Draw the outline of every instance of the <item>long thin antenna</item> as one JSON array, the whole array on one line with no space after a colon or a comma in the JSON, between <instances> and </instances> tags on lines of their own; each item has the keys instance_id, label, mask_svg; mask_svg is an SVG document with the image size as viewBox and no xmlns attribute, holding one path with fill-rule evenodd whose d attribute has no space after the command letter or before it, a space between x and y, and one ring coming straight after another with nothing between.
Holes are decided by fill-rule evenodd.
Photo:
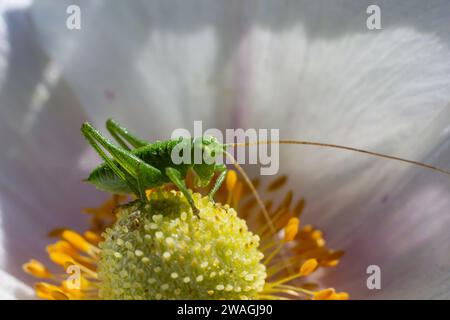
<instances>
[{"instance_id":1,"label":"long thin antenna","mask_svg":"<svg viewBox=\"0 0 450 320\"><path fill-rule=\"evenodd\" d=\"M227 144L227 146L235 147L256 145L263 144L288 144L301 145L318 146L323 147L343 150L366 154L382 158L389 159L418 166L436 171L450 176L450 171L436 167L432 165L420 162L398 157L376 152L355 148L341 145L308 141L286 140L274 141L269 140L265 141L251 142L235 143Z\"/></svg>"},{"instance_id":2,"label":"long thin antenna","mask_svg":"<svg viewBox=\"0 0 450 320\"><path fill-rule=\"evenodd\" d=\"M256 189L248 176L243 169L237 162L235 158L229 152L225 151L224 150L225 155L232 160L233 164L233 165L236 169L241 175L250 189L255 198L263 213L264 217L266 220L269 226L271 232L274 237L276 234L276 230L271 219L269 214L267 210Z\"/></svg>"}]
</instances>

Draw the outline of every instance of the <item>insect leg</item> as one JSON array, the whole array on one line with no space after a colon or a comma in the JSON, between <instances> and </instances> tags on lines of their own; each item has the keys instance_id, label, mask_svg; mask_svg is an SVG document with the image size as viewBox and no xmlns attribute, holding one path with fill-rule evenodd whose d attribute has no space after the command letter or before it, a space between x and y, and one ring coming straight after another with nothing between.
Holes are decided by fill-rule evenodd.
<instances>
[{"instance_id":1,"label":"insect leg","mask_svg":"<svg viewBox=\"0 0 450 320\"><path fill-rule=\"evenodd\" d=\"M114 171L118 176L122 178L128 175L135 179L132 190L139 196L141 196L137 186L138 177L141 185L141 189L148 186L157 184L161 181L162 175L161 171L140 159L129 151L115 145L94 128L90 123L84 123L81 130L91 144ZM103 152L97 142L106 150L111 154L113 158L121 168L121 171L116 164ZM116 166L116 170L112 168ZM139 168L139 174L138 171L138 166Z\"/></svg>"},{"instance_id":2,"label":"insect leg","mask_svg":"<svg viewBox=\"0 0 450 320\"><path fill-rule=\"evenodd\" d=\"M223 183L226 176L227 170L226 166L223 164L216 164L216 172L220 172L220 174L216 180L214 185L212 189L210 191L208 195L210 201L214 201L213 199L215 194Z\"/></svg>"},{"instance_id":3,"label":"insect leg","mask_svg":"<svg viewBox=\"0 0 450 320\"><path fill-rule=\"evenodd\" d=\"M188 201L194 213L194 214L198 214L199 212L195 205L192 197L189 191L186 186L184 181L179 171L173 168L169 167L168 166L165 170L166 175L168 176L171 181L175 184L184 195Z\"/></svg>"},{"instance_id":4,"label":"insect leg","mask_svg":"<svg viewBox=\"0 0 450 320\"><path fill-rule=\"evenodd\" d=\"M131 145L135 148L138 148L149 144L148 142L144 141L129 133L127 129L123 127L113 119L108 119L106 123L106 127L110 133L119 144L124 148L128 150L130 150L130 149L126 143L122 140L122 138Z\"/></svg>"},{"instance_id":5,"label":"insect leg","mask_svg":"<svg viewBox=\"0 0 450 320\"><path fill-rule=\"evenodd\" d=\"M105 162L116 175L121 179L126 182L129 188L135 193L139 190L135 189L133 178L127 172L120 169L106 154L97 143L95 139L94 139L89 131L83 126L81 131L87 140L89 144L93 147Z\"/></svg>"},{"instance_id":6,"label":"insect leg","mask_svg":"<svg viewBox=\"0 0 450 320\"><path fill-rule=\"evenodd\" d=\"M147 173L146 173L145 169L143 169L141 164L138 164L137 171L137 187L139 194L140 199L145 200L147 200L145 184L146 176ZM149 173L150 175L152 174L150 173Z\"/></svg>"}]
</instances>

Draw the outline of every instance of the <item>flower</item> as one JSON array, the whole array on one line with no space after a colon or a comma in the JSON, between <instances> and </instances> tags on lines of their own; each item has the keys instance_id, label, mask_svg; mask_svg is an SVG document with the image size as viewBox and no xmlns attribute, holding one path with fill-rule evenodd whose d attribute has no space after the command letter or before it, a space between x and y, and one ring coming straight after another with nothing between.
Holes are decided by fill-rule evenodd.
<instances>
[{"instance_id":1,"label":"flower","mask_svg":"<svg viewBox=\"0 0 450 320\"><path fill-rule=\"evenodd\" d=\"M349 295L345 292L335 292L334 288L317 289L317 284L309 281L298 284L297 280L307 278L320 268L336 266L344 252L327 249L321 232L310 225L299 228L299 218L305 204L302 198L292 207L293 196L289 191L278 207L270 210L271 221L276 233L271 233L267 223L261 220L253 198L248 196L249 191L244 189L235 172L231 169L227 174L225 186L220 190L219 198L227 201L225 205L211 202L199 193L193 193L195 203L200 212L198 216L194 215L181 192L157 190L148 190L148 202L144 207L138 201L114 208L120 200L116 195L99 208L92 208L84 210L92 215L91 228L82 235L68 229L56 229L49 234L61 238L55 243L46 247L51 260L66 270L75 265L81 269L79 285L70 287L71 281L67 275L53 273L39 261L32 259L23 265L24 272L47 281L35 284L35 290L38 297L51 300L70 299L237 299L284 299L293 298L339 300L348 299ZM282 187L287 178L283 176L271 183L267 188L272 191ZM243 216L247 221L256 234L248 230L247 224ZM230 205L235 206L241 217L237 217L236 212ZM106 219L107 224L97 223ZM283 237L278 236L280 231L284 233Z\"/></svg>"},{"instance_id":2,"label":"flower","mask_svg":"<svg viewBox=\"0 0 450 320\"><path fill-rule=\"evenodd\" d=\"M81 5L82 19L81 30L73 31L64 28L66 8L72 1L43 1L11 9L2 7L0 19L0 214L0 298L28 298L35 294L30 288L31 279L22 273L21 264L47 244L46 233L52 227L65 226L84 231L87 227L77 214L83 206L97 203L103 195L80 183L97 159L78 133L80 123L88 119L98 126L108 117L113 117L148 140L167 139L174 128L191 128L193 120L203 119L205 128L280 128L282 139L304 139L348 145L428 162L444 168L449 164L448 129L450 91L449 4L446 0L381 2L382 30L369 31L365 28L367 3L348 0L332 1L252 1L232 2L173 1L169 0L126 3L122 1L96 1ZM449 183L447 177L428 171L370 157L309 147L281 147L280 172L290 176L290 187L309 201L302 221L319 226L328 236L333 247L344 248L348 254L339 265L323 275L323 281L358 298L448 298L448 241ZM366 285L369 265L378 265L382 273L382 290L369 290ZM42 262L47 257L35 256Z\"/></svg>"}]
</instances>

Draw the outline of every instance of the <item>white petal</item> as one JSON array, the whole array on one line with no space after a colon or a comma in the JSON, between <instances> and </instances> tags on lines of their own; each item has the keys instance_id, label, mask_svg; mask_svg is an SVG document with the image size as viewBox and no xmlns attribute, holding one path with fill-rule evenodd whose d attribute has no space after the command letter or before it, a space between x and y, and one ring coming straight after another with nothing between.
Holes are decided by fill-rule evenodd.
<instances>
[{"instance_id":1,"label":"white petal","mask_svg":"<svg viewBox=\"0 0 450 320\"><path fill-rule=\"evenodd\" d=\"M365 27L365 5L343 0L331 3L298 1L213 3L160 1L126 4L122 1L91 1L82 5L82 31L65 30L65 9L71 1L39 1L33 9L33 27L22 13L10 14L7 21L10 50L7 75L4 80L0 100L7 108L0 109L0 142L5 148L0 158L1 214L3 251L0 256L1 266L25 281L19 266L30 257L30 252L42 253L48 228L64 225L82 227L78 212L81 207L98 203L98 193L79 183L90 167L93 154L78 134L79 124L88 117L101 125L106 117L113 116L146 136L165 138L177 127L190 125L193 119L203 119L206 127L248 126L281 128L284 137L320 140L382 151L412 158L434 160L435 147L449 135L445 131L449 110L449 40L448 1L435 1L432 6L416 0L401 5L385 3L382 7L383 31L368 32ZM284 147L281 168L291 173L297 183L296 190L306 196L309 204L305 219L323 226L334 246L348 249L341 268L330 274L330 282L360 298L373 295L364 288L365 268L368 263L381 264L388 283L381 295L388 297L446 297L445 290L437 284L446 280L448 262L445 256L448 242L443 228L448 225L443 213L450 207L441 194L448 194L448 182L429 173L385 161L332 151ZM437 223L427 232L428 213ZM396 237L378 240L399 230L403 231ZM399 226L403 220L411 222L406 226ZM419 199L417 205L409 197Z\"/></svg>"},{"instance_id":2,"label":"white petal","mask_svg":"<svg viewBox=\"0 0 450 320\"><path fill-rule=\"evenodd\" d=\"M1 243L0 258L0 269L10 273L11 277L31 284L30 277L22 272L21 265L32 257L46 262L45 245L52 241L45 235L53 228L64 226L79 228L86 226L86 222L79 214L81 208L85 206L96 205L103 195L80 183L81 179L86 177L87 172L80 169L80 158L87 146L79 133L80 124L86 117L76 98L64 82L59 79L55 84L53 64L33 40L32 24L23 11L10 11L5 14L9 52L7 68L0 94L1 107L0 112L0 144L2 148L0 159L0 239ZM14 295L12 287L13 281L10 281L11 285L8 295Z\"/></svg>"},{"instance_id":3,"label":"white petal","mask_svg":"<svg viewBox=\"0 0 450 320\"><path fill-rule=\"evenodd\" d=\"M0 292L0 300L4 300L23 299L33 299L34 291L31 287L18 280L9 274L0 269L0 281L2 285Z\"/></svg>"},{"instance_id":4,"label":"white petal","mask_svg":"<svg viewBox=\"0 0 450 320\"><path fill-rule=\"evenodd\" d=\"M450 6L449 2L442 2L434 8L416 3L407 6L387 5L382 7L382 15L385 11L383 31L366 31L363 18L365 7L356 8L314 5L306 6L292 4L291 11L302 12L306 19L293 22L276 32L265 24L250 29L231 65L245 64L246 89L237 104L247 127L279 127L285 139L311 140L347 145L435 163L435 147L448 138L448 121L450 114L450 54L448 29L450 25L447 15ZM329 276L339 289L348 289L353 297L425 298L448 297L443 284L449 275L448 236L450 204L446 199L450 185L447 178L430 171L417 170L398 163L340 151L320 150L310 147L284 146L280 167L294 179L292 187L304 196L309 204L304 216L305 223L313 222L326 231L332 245L345 249L348 253L341 268ZM366 288L366 267L372 263L383 267L384 289L376 294ZM282 24L292 15L285 10L282 15L271 17L271 25ZM391 241L382 241L401 230L403 239L393 236ZM274 11L267 9L255 13L257 21L263 13ZM388 198L392 206L379 205ZM448 160L441 165L448 168Z\"/></svg>"},{"instance_id":5,"label":"white petal","mask_svg":"<svg viewBox=\"0 0 450 320\"><path fill-rule=\"evenodd\" d=\"M332 239L333 244L343 247L348 252L337 269L333 270L322 279L324 283L332 284L341 289L348 290L356 298L411 299L448 299L450 290L448 282L450 261L448 253L450 246L450 237L448 231L450 223L449 213L450 203L449 196L450 188L447 176L434 176L422 171L418 170L411 174L406 184L392 188L382 198L380 193L366 199L366 203L348 208L349 212L353 213L353 218L344 215L337 215L334 220L335 227L328 226L328 237ZM368 290L366 283L370 274L366 274L366 268L370 265L378 265L381 269L381 290ZM448 150L441 158L447 162L450 157Z\"/></svg>"},{"instance_id":6,"label":"white petal","mask_svg":"<svg viewBox=\"0 0 450 320\"><path fill-rule=\"evenodd\" d=\"M217 127L214 106L221 90L217 85L221 78L216 75L217 67L220 63L215 29L208 25L194 26L195 30L181 30L187 24L195 23L203 18L203 8L184 2L179 10L172 10L163 1L126 3L122 1L94 1L80 5L82 17L81 31L73 31L63 27L54 26L65 26L66 15L59 14L73 1L41 1L34 6L33 15L43 47L61 68L65 79L87 111L89 117L102 126L105 119L113 116L128 126L137 128L138 133L154 139L168 137L174 129L187 126L191 129L193 120L202 119L207 126ZM221 15L218 9L215 15Z\"/></svg>"}]
</instances>

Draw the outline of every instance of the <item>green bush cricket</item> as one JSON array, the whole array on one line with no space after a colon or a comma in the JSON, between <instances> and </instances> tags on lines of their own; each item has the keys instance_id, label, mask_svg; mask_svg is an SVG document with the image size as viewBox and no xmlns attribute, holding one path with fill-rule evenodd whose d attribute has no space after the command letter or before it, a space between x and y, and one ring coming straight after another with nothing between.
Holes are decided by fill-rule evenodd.
<instances>
[{"instance_id":1,"label":"green bush cricket","mask_svg":"<svg viewBox=\"0 0 450 320\"><path fill-rule=\"evenodd\" d=\"M133 193L142 200L146 200L146 190L164 185L171 182L184 194L194 213L199 213L184 180L189 169L194 170L197 186L202 187L209 185L215 174L219 174L208 195L211 201L225 179L227 168L224 164L215 162L214 159L221 153L231 158L235 167L243 177L256 199L267 219L268 213L258 194L243 170L230 154L226 151L226 147L245 146L260 144L286 144L307 145L332 148L361 153L403 162L426 168L450 175L449 171L435 167L431 165L419 162L379 153L340 145L306 141L287 140L275 141L263 141L243 143L221 144L216 138L209 136L198 138L182 138L163 141L157 141L152 143L139 139L112 119L108 119L106 123L107 129L120 146L116 145L104 136L87 121L82 126L81 131L89 143L103 159L104 163L95 168L85 181L95 185L98 189L114 193L128 194ZM194 152L199 150L207 155L210 161L199 163L183 163L177 164L172 161L172 150L178 146L186 143L190 145L188 149ZM112 158L107 155L103 149L109 152ZM134 148L130 149L127 143Z\"/></svg>"},{"instance_id":2,"label":"green bush cricket","mask_svg":"<svg viewBox=\"0 0 450 320\"><path fill-rule=\"evenodd\" d=\"M108 131L121 146L118 146L111 142L89 123L83 123L81 131L90 144L99 154L105 162L92 171L86 181L95 185L98 189L114 193L133 193L141 199L146 199L145 190L161 186L166 183L171 182L184 194L194 212L198 211L186 186L184 180L188 170L192 169L195 173L197 187L204 187L208 185L215 174L220 173L208 195L211 201L223 182L226 175L227 170L225 165L213 161L209 163L190 164L184 163L176 164L172 161L171 154L173 149L181 144L187 143L192 145L192 152L199 148L213 159L219 152L223 151L226 146L221 144L213 137L207 137L187 139L175 139L150 143L142 140L129 133L126 129L110 118L106 124ZM113 160L100 148L102 147L112 155ZM135 148L131 151L126 142Z\"/></svg>"}]
</instances>

